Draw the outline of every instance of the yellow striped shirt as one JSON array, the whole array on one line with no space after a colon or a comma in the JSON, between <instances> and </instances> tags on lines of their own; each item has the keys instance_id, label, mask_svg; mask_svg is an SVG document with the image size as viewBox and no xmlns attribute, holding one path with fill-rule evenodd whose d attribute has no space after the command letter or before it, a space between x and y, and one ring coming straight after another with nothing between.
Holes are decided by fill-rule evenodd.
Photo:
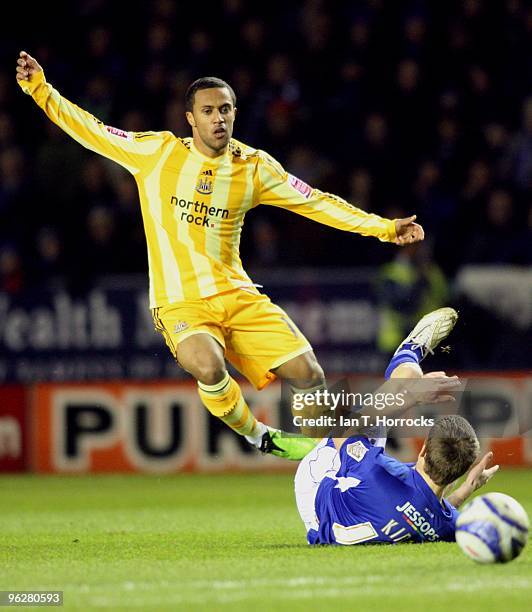
<instances>
[{"instance_id":1,"label":"yellow striped shirt","mask_svg":"<svg viewBox=\"0 0 532 612\"><path fill-rule=\"evenodd\" d=\"M395 222L360 210L338 197L312 188L286 172L279 163L266 153L232 139L225 154L214 159L201 155L190 138L178 138L170 132L126 132L106 125L62 96L46 80L42 71L28 81L19 81L24 92L30 94L50 119L80 144L118 163L132 173L137 182L147 243L150 281L150 307L157 307L178 301L199 299L253 283L244 270L239 255L239 241L246 212L260 204L282 207L326 225L387 241L395 239Z\"/></svg>"}]
</instances>

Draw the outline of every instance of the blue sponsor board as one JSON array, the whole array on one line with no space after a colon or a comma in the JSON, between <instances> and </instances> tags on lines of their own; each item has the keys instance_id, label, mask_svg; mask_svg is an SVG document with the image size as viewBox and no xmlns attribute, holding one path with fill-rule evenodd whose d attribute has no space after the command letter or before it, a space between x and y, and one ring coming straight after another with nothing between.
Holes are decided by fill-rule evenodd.
<instances>
[{"instance_id":1,"label":"blue sponsor board","mask_svg":"<svg viewBox=\"0 0 532 612\"><path fill-rule=\"evenodd\" d=\"M121 277L104 280L84 296L74 296L58 287L15 295L0 293L0 382L75 381L129 379L147 380L184 377L185 373L175 365L161 337L154 329L148 305L146 281L142 278ZM262 290L287 311L311 342L326 372L382 372L385 359L376 352L375 344L378 316L369 275L356 271L336 271L332 274L298 271L289 273L285 271L259 279L264 285Z\"/></svg>"}]
</instances>

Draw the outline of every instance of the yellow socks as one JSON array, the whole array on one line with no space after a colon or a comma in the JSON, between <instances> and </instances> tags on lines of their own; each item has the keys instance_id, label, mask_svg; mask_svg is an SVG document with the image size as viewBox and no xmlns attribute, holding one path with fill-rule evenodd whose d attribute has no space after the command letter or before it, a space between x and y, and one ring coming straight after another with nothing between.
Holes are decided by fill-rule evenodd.
<instances>
[{"instance_id":1,"label":"yellow socks","mask_svg":"<svg viewBox=\"0 0 532 612\"><path fill-rule=\"evenodd\" d=\"M240 388L236 381L227 372L224 379L215 385L208 385L198 382L198 390L202 401L211 414L219 418L226 424L240 435L246 436L252 438L259 438L266 429L264 425L258 422L250 410L244 399Z\"/></svg>"}]
</instances>

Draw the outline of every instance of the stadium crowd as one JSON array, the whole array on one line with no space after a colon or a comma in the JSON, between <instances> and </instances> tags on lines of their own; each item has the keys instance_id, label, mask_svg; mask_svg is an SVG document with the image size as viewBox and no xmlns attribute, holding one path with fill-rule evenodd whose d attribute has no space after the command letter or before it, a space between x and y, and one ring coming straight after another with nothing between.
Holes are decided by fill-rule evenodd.
<instances>
[{"instance_id":1,"label":"stadium crowd","mask_svg":"<svg viewBox=\"0 0 532 612\"><path fill-rule=\"evenodd\" d=\"M269 151L291 172L316 187L338 194L360 207L393 218L416 212L429 238L430 256L449 279L462 263L532 264L532 115L531 64L532 10L523 0L439 2L370 0L327 2L316 1L259 3L229 0L202 5L169 0L134 1L127 4L97 0L82 0L39 9L22 33L3 31L0 43L3 57L11 56L0 72L0 290L14 293L62 274L80 288L100 274L146 271L145 245L134 180L117 166L81 148L49 122L17 88L13 69L19 48L27 49L44 67L48 80L64 95L105 122L127 130L170 130L181 137L190 135L184 116L184 91L192 79L211 73L232 83L239 101L235 138ZM350 265L384 264L397 248L319 226L282 211L262 207L248 216L241 246L245 266Z\"/></svg>"}]
</instances>

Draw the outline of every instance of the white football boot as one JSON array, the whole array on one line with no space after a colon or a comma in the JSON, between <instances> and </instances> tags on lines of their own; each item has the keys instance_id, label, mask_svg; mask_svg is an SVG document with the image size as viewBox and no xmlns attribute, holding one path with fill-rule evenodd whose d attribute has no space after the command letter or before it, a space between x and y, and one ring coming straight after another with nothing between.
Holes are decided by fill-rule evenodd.
<instances>
[{"instance_id":1,"label":"white football boot","mask_svg":"<svg viewBox=\"0 0 532 612\"><path fill-rule=\"evenodd\" d=\"M396 353L403 348L404 344L411 344L413 349L420 348L423 360L429 352L433 354L436 347L447 337L454 327L458 318L458 314L453 308L445 307L433 311L423 316L410 333L402 342L396 352Z\"/></svg>"}]
</instances>

